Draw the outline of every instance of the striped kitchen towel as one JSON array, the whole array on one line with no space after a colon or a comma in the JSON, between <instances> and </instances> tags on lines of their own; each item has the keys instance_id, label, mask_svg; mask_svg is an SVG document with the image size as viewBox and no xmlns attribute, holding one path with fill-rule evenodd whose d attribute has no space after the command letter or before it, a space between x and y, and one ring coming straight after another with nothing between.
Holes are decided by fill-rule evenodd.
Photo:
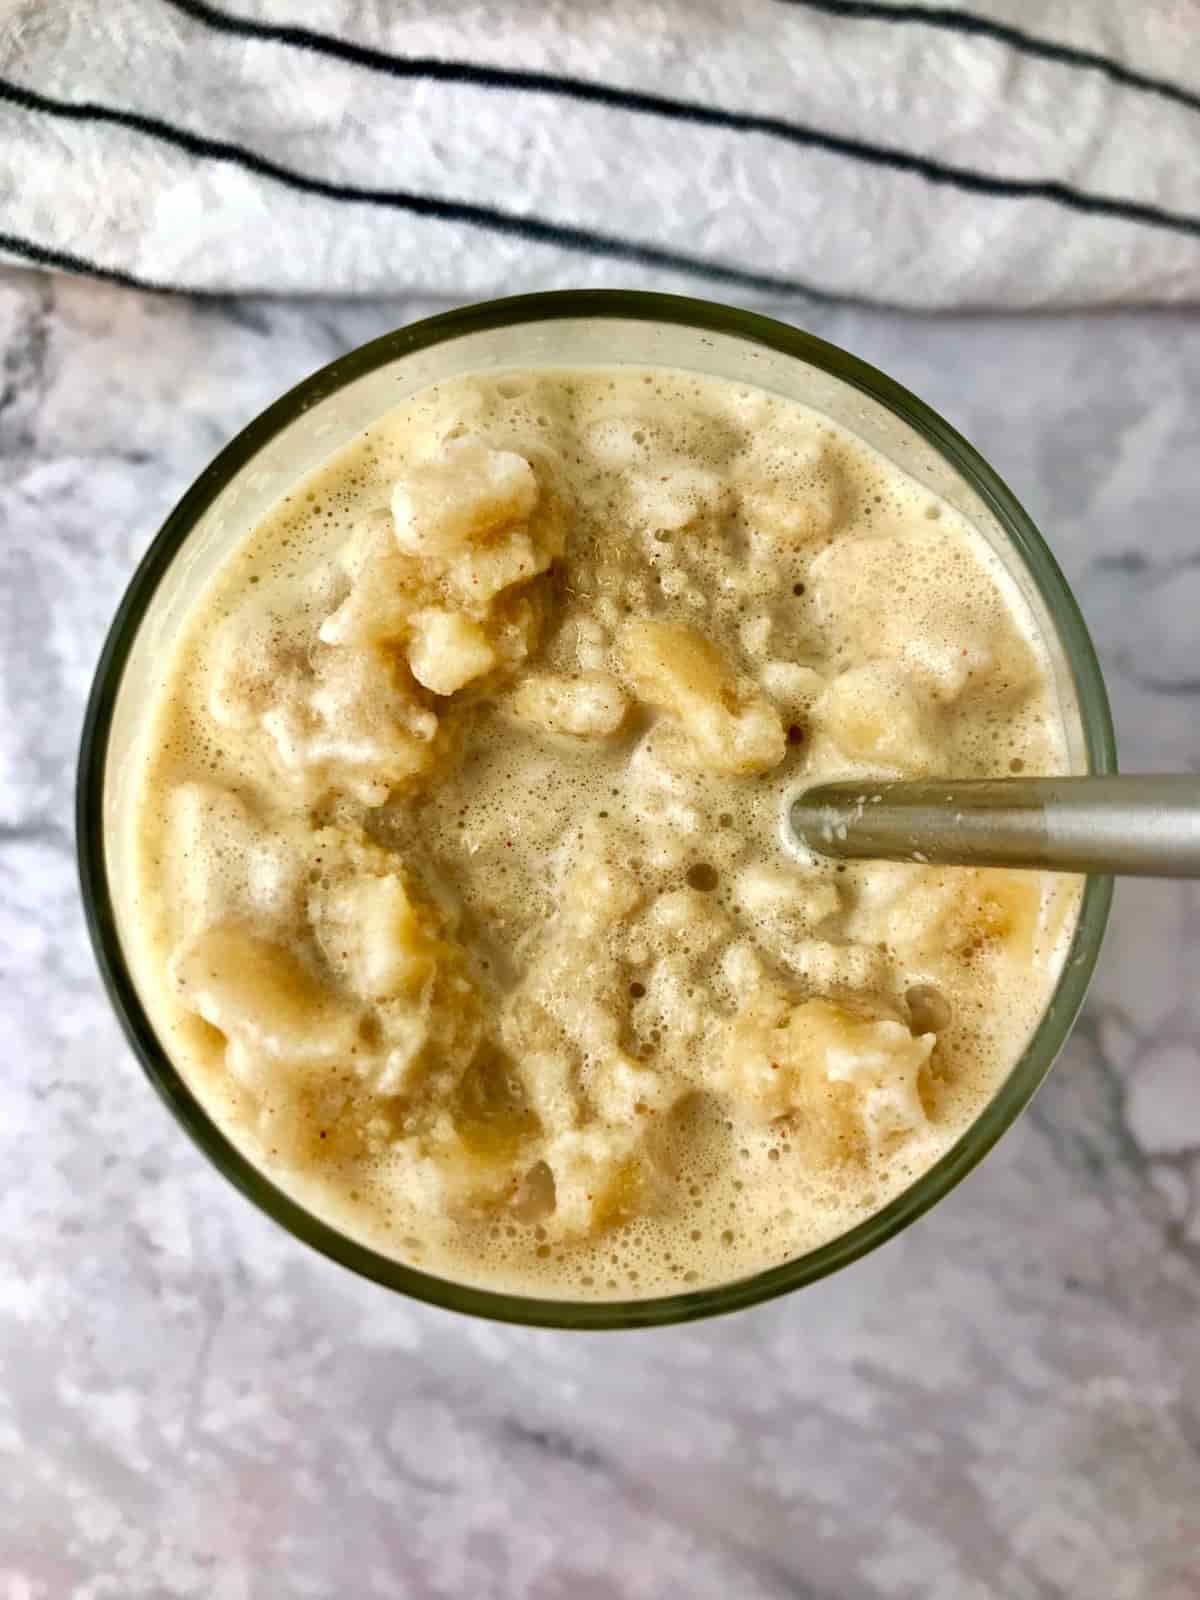
<instances>
[{"instance_id":1,"label":"striped kitchen towel","mask_svg":"<svg viewBox=\"0 0 1200 1600\"><path fill-rule=\"evenodd\" d=\"M744 301L806 294L918 307L1050 307L1200 299L1200 10L1192 0L977 0L972 8L831 0L391 0L60 0L0 0L0 251L13 258L139 284L210 293L417 294L460 299L551 287L615 285L694 289Z\"/></svg>"}]
</instances>

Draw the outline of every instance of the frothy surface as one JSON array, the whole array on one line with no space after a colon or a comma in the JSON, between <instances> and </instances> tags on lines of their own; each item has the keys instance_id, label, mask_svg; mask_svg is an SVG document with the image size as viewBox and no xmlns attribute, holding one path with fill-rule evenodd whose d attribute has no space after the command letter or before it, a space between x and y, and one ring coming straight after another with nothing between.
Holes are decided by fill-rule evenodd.
<instances>
[{"instance_id":1,"label":"frothy surface","mask_svg":"<svg viewBox=\"0 0 1200 1600\"><path fill-rule=\"evenodd\" d=\"M993 1096L1046 1006L1079 903L1077 879L883 864L800 865L779 848L781 797L802 778L1064 771L1064 737L1045 661L1018 593L982 539L951 509L830 420L762 392L689 374L625 369L507 373L446 383L408 400L297 487L226 562L188 621L155 711L136 819L137 976L164 1041L206 1106L271 1175L330 1221L388 1254L468 1283L569 1297L624 1298L729 1280L800 1255L871 1215L943 1154Z\"/></svg>"}]
</instances>

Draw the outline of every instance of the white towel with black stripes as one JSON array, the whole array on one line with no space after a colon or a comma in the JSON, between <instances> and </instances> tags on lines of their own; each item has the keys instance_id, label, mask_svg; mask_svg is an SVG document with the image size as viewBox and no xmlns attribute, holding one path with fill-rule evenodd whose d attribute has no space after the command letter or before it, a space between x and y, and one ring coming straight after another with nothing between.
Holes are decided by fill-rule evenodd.
<instances>
[{"instance_id":1,"label":"white towel with black stripes","mask_svg":"<svg viewBox=\"0 0 1200 1600\"><path fill-rule=\"evenodd\" d=\"M827 0L395 0L0 0L0 249L7 258L154 286L207 293L414 294L460 299L555 287L626 286L690 290L743 301L810 294L915 307L1049 307L1200 300L1200 19L1188 0L976 0L973 8Z\"/></svg>"}]
</instances>

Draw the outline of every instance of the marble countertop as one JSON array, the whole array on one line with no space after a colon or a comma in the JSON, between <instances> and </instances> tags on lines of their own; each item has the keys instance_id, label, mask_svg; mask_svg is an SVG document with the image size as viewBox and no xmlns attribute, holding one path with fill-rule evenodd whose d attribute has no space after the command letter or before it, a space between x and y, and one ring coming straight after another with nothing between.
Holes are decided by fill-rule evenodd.
<instances>
[{"instance_id":1,"label":"marble countertop","mask_svg":"<svg viewBox=\"0 0 1200 1600\"><path fill-rule=\"evenodd\" d=\"M0 272L0 1024L7 1047L0 1087L0 1459L0 1596L5 1600L281 1600L285 1597L727 1597L751 1600L1195 1599L1200 1575L1200 885L1124 884L1084 1018L1035 1104L972 1178L904 1236L833 1280L734 1318L660 1332L581 1337L480 1324L394 1298L312 1254L250 1208L195 1152L146 1085L110 1016L84 936L71 849L72 776L81 712L103 634L135 561L171 504L226 438L287 386L342 350L433 307L402 303L187 302L33 274ZM878 363L946 412L1005 474L1049 536L1099 639L1128 768L1200 767L1200 422L1200 318L1183 314L925 320L859 310L774 308Z\"/></svg>"}]
</instances>

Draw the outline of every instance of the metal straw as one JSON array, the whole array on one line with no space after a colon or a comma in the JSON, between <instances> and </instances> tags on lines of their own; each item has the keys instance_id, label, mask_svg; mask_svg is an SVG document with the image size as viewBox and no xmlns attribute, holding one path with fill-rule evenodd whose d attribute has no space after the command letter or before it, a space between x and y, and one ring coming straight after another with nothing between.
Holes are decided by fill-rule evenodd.
<instances>
[{"instance_id":1,"label":"metal straw","mask_svg":"<svg viewBox=\"0 0 1200 1600\"><path fill-rule=\"evenodd\" d=\"M867 780L818 784L799 794L790 805L791 829L809 849L829 856L1181 878L1200 877L1200 774L967 780L943 779L874 782Z\"/></svg>"}]
</instances>

